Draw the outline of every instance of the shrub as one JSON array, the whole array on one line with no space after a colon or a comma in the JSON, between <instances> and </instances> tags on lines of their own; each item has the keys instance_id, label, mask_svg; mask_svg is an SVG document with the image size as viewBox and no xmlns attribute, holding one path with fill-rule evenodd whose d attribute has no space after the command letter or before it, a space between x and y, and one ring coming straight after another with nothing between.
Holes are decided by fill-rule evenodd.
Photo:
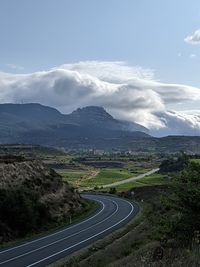
<instances>
[{"instance_id":1,"label":"shrub","mask_svg":"<svg viewBox=\"0 0 200 267\"><path fill-rule=\"evenodd\" d=\"M1 224L6 225L10 230L15 232L17 236L25 236L28 232L36 229L47 222L49 218L49 214L47 208L43 204L38 201L38 195L30 191L25 191L22 189L9 190L1 189L0 192L0 213L1 215L0 220Z\"/></svg>"},{"instance_id":2,"label":"shrub","mask_svg":"<svg viewBox=\"0 0 200 267\"><path fill-rule=\"evenodd\" d=\"M109 191L110 194L115 194L117 191L115 187L111 187Z\"/></svg>"}]
</instances>

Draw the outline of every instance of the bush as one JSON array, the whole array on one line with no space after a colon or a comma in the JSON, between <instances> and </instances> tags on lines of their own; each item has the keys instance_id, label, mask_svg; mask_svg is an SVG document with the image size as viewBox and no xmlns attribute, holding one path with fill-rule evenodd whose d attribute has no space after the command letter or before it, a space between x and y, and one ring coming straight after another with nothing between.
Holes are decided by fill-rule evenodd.
<instances>
[{"instance_id":1,"label":"bush","mask_svg":"<svg viewBox=\"0 0 200 267\"><path fill-rule=\"evenodd\" d=\"M115 194L117 192L116 188L112 188L112 186L109 191L110 194Z\"/></svg>"},{"instance_id":2,"label":"bush","mask_svg":"<svg viewBox=\"0 0 200 267\"><path fill-rule=\"evenodd\" d=\"M171 158L168 159L163 161L159 166L160 170L159 172L162 173L174 172L178 172L182 171L185 167L187 167L189 163L189 159L187 155L183 153L177 159Z\"/></svg>"},{"instance_id":3,"label":"bush","mask_svg":"<svg viewBox=\"0 0 200 267\"><path fill-rule=\"evenodd\" d=\"M194 236L195 232L200 231L200 164L193 162L191 162L186 169L182 171L175 181L175 189L174 191L177 197L177 202L176 204L178 212L180 212L181 216L180 222L177 226L177 232L180 233L184 240L191 240Z\"/></svg>"},{"instance_id":4,"label":"bush","mask_svg":"<svg viewBox=\"0 0 200 267\"><path fill-rule=\"evenodd\" d=\"M18 236L24 236L29 232L37 229L47 222L49 218L49 214L47 209L43 204L39 202L37 194L36 194L31 191L25 191L21 189L10 190L0 189L0 215L1 213L0 221L0 225L5 225ZM0 233L1 231L3 229L0 229Z\"/></svg>"},{"instance_id":5,"label":"bush","mask_svg":"<svg viewBox=\"0 0 200 267\"><path fill-rule=\"evenodd\" d=\"M196 233L200 233L200 164L194 162L190 162L184 170L177 175L173 183L172 189L172 194L169 198L166 197L162 199L162 209L164 209L164 212L160 212L160 216L156 219L159 220L159 231L167 237L174 237L181 241L181 243L187 245L193 241L196 237ZM200 240L197 241L200 242Z\"/></svg>"}]
</instances>

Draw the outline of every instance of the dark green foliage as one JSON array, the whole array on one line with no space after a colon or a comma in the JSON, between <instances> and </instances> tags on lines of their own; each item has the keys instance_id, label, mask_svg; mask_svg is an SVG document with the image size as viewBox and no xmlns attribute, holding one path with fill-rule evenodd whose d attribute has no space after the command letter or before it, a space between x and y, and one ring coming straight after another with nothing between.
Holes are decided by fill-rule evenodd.
<instances>
[{"instance_id":1,"label":"dark green foliage","mask_svg":"<svg viewBox=\"0 0 200 267\"><path fill-rule=\"evenodd\" d=\"M157 204L159 206L153 210L157 210L157 217L154 217L155 222L154 220L153 224L157 226L156 232L160 238L169 238L173 237L182 242L180 243L186 245L191 244L196 237L196 234L200 233L200 164L193 162L189 162L185 169L175 176L171 190L170 189L171 193L167 196L162 196L161 201L162 205Z\"/></svg>"},{"instance_id":2,"label":"dark green foliage","mask_svg":"<svg viewBox=\"0 0 200 267\"><path fill-rule=\"evenodd\" d=\"M170 158L166 160L163 161L160 166L159 165L160 171L158 172L162 173L177 172L181 171L188 165L189 161L189 159L187 155L183 153L179 156L180 157L173 159L175 158Z\"/></svg>"},{"instance_id":3,"label":"dark green foliage","mask_svg":"<svg viewBox=\"0 0 200 267\"><path fill-rule=\"evenodd\" d=\"M40 203L38 199L38 195L31 191L25 191L22 189L10 190L0 189L0 225L6 225L11 231L16 233L16 236L22 236L26 235L29 231L35 230L48 221L49 217L48 211L44 205ZM2 232L2 229L0 229L0 232Z\"/></svg>"},{"instance_id":4,"label":"dark green foliage","mask_svg":"<svg viewBox=\"0 0 200 267\"><path fill-rule=\"evenodd\" d=\"M115 187L111 187L109 191L110 194L115 194L117 191Z\"/></svg>"},{"instance_id":5,"label":"dark green foliage","mask_svg":"<svg viewBox=\"0 0 200 267\"><path fill-rule=\"evenodd\" d=\"M175 182L175 187L174 191L177 197L177 203L176 201L177 210L181 215L180 221L177 225L177 232L181 234L182 238L186 240L191 240L194 236L196 232L200 231L200 164L193 162L191 162L188 167L183 170L177 178Z\"/></svg>"}]
</instances>

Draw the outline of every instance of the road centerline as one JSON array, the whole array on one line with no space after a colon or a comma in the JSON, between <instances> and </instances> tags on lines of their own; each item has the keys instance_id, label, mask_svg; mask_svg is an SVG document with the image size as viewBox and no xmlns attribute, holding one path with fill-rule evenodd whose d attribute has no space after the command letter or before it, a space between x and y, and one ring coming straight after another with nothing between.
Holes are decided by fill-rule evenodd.
<instances>
[{"instance_id":1,"label":"road centerline","mask_svg":"<svg viewBox=\"0 0 200 267\"><path fill-rule=\"evenodd\" d=\"M116 214L119 208L117 203L114 200L106 199L114 203L116 207L116 210L110 215L101 221L92 225L91 226L81 230L71 235L57 240L49 244L45 245L33 250L31 250L25 253L19 255L15 257L9 259L2 262L0 262L0 265L10 262L16 259L18 259L25 256L35 252L46 248L63 241L75 236L96 226L104 222L109 219ZM103 202L99 200L95 200L97 201L102 203Z\"/></svg>"},{"instance_id":2,"label":"road centerline","mask_svg":"<svg viewBox=\"0 0 200 267\"><path fill-rule=\"evenodd\" d=\"M90 240L95 237L100 235L105 232L113 228L125 220L133 213L134 207L130 202L126 201L126 202L130 204L131 208L131 210L127 216L126 216L118 222L111 226L96 234L75 244L69 247L55 253L51 255L40 260L28 265L27 267L31 267L36 265L51 258L56 256L70 249Z\"/></svg>"}]
</instances>

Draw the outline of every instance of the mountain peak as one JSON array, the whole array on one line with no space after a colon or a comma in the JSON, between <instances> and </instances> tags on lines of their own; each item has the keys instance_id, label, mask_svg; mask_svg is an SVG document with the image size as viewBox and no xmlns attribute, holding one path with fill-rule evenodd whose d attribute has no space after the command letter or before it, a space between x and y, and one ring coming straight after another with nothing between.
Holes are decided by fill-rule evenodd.
<instances>
[{"instance_id":1,"label":"mountain peak","mask_svg":"<svg viewBox=\"0 0 200 267\"><path fill-rule=\"evenodd\" d=\"M103 119L107 119L114 120L114 119L103 107L99 106L85 106L87 107L79 108L71 113L71 115L78 117L84 117L86 116L88 118Z\"/></svg>"}]
</instances>

